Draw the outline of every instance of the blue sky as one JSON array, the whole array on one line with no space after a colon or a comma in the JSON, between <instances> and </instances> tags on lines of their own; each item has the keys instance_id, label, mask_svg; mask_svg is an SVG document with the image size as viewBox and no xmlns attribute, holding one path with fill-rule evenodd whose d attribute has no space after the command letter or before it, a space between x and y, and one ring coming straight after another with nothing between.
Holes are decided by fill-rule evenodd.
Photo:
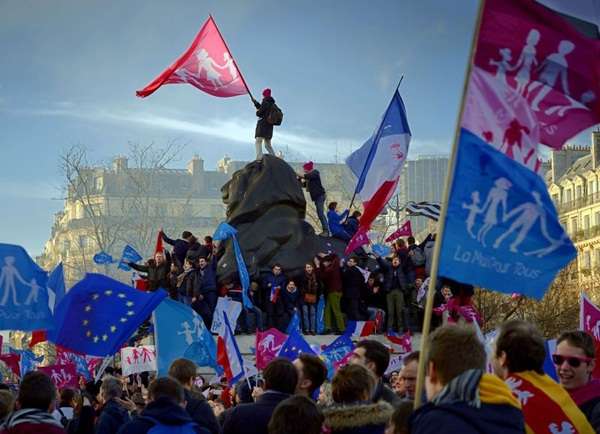
<instances>
[{"instance_id":1,"label":"blue sky","mask_svg":"<svg viewBox=\"0 0 600 434\"><path fill-rule=\"evenodd\" d=\"M160 145L172 140L187 144L175 166L181 167L196 153L205 159L205 166L212 169L225 152L235 159L249 159L253 156L254 111L247 97L224 99L212 97L186 85L166 85L146 99L135 98L135 90L143 87L186 49L206 18L212 13L253 93L257 96L268 85L285 113L284 125L275 132L274 147L288 146L300 158L330 161L343 158L372 134L401 74L405 76L401 89L413 135L412 154L448 152L453 133L476 10L476 0L464 0L458 3L441 0L401 1L313 0L203 1L175 0L167 3L144 0L112 1L38 0L6 0L0 3L0 153L0 200L3 205L0 241L22 244L33 254L39 254L48 238L54 213L61 208L59 153L74 144L86 144L94 161L106 161L116 154L126 153L128 142Z\"/></svg>"}]
</instances>

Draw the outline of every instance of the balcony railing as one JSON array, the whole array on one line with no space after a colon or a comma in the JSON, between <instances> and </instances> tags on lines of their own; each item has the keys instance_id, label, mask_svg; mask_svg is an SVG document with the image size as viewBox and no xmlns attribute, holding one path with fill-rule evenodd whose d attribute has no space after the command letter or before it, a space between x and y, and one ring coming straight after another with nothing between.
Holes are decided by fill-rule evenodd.
<instances>
[{"instance_id":1,"label":"balcony railing","mask_svg":"<svg viewBox=\"0 0 600 434\"><path fill-rule=\"evenodd\" d=\"M596 225L589 228L576 231L575 233L571 235L571 238L574 242L587 240L595 237L600 236L600 225Z\"/></svg>"},{"instance_id":2,"label":"balcony railing","mask_svg":"<svg viewBox=\"0 0 600 434\"><path fill-rule=\"evenodd\" d=\"M588 194L584 196L568 202L562 203L557 205L558 212L561 214L567 212L587 206L595 204L600 202L600 191L592 194Z\"/></svg>"}]
</instances>

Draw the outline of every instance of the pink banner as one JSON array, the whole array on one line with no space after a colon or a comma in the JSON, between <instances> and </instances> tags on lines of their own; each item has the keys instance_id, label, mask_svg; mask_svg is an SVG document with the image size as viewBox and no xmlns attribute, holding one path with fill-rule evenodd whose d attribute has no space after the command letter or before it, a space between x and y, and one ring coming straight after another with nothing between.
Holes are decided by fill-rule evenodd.
<instances>
[{"instance_id":1,"label":"pink banner","mask_svg":"<svg viewBox=\"0 0 600 434\"><path fill-rule=\"evenodd\" d=\"M271 328L263 332L257 331L256 336L256 367L260 370L264 369L272 359L276 357L283 344L287 338L287 335L273 328Z\"/></svg>"},{"instance_id":2,"label":"pink banner","mask_svg":"<svg viewBox=\"0 0 600 434\"><path fill-rule=\"evenodd\" d=\"M58 365L53 365L42 367L38 367L38 370L43 372L47 374L52 380L58 389L69 388L78 388L78 379L75 365L71 363L66 364Z\"/></svg>"},{"instance_id":3,"label":"pink banner","mask_svg":"<svg viewBox=\"0 0 600 434\"><path fill-rule=\"evenodd\" d=\"M187 83L205 92L218 97L230 97L242 95L248 93L245 82L212 17L209 17L187 51L153 81L143 89L136 92L138 97L147 97L164 84L174 84Z\"/></svg>"},{"instance_id":4,"label":"pink banner","mask_svg":"<svg viewBox=\"0 0 600 434\"><path fill-rule=\"evenodd\" d=\"M582 293L580 300L580 329L590 334L594 339L596 346L596 366L593 372L593 378L600 379L600 309L589 300L586 295Z\"/></svg>"},{"instance_id":5,"label":"pink banner","mask_svg":"<svg viewBox=\"0 0 600 434\"><path fill-rule=\"evenodd\" d=\"M390 242L400 237L409 237L413 235L412 232L411 224L410 220L407 220L402 226L384 240L387 242Z\"/></svg>"},{"instance_id":6,"label":"pink banner","mask_svg":"<svg viewBox=\"0 0 600 434\"><path fill-rule=\"evenodd\" d=\"M352 253L356 249L364 245L369 244L370 241L367 234L367 227L359 227L358 231L357 231L348 244L345 250L345 255Z\"/></svg>"}]
</instances>

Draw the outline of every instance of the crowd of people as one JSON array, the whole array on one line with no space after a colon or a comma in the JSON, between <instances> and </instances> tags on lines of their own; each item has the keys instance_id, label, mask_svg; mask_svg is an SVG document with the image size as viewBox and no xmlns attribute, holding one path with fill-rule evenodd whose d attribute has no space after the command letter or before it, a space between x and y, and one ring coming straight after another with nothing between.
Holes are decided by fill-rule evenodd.
<instances>
[{"instance_id":1,"label":"crowd of people","mask_svg":"<svg viewBox=\"0 0 600 434\"><path fill-rule=\"evenodd\" d=\"M416 371L421 354L415 352L405 355L402 370L386 374L390 359L390 350L378 341L366 339L358 341L346 365L336 370L329 382L326 364L317 355L301 354L294 360L274 358L262 372L231 385L218 377L212 384L199 375L195 363L186 359L173 360L166 377L143 373L123 377L118 370L109 368L99 383L82 381L78 390L68 388L58 391L49 377L41 371L27 372L15 390L3 384L0 391L0 434L46 433L97 434L194 433L211 434L319 434L324 432L341 434L464 433L600 433L600 383L592 378L596 354L593 338L582 331L567 331L559 337L552 359L559 379L558 384L544 373L545 340L533 324L520 320L512 320L501 326L492 351L488 352L471 325L465 324L447 324L436 329L429 337L425 362L426 370L424 404L413 411L416 388Z\"/></svg>"}]
</instances>

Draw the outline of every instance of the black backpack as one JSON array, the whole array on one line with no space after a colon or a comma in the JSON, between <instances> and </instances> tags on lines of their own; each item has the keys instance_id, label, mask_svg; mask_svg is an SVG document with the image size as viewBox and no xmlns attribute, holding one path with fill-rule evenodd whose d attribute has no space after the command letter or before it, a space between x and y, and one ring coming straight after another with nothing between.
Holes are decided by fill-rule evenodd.
<instances>
[{"instance_id":1,"label":"black backpack","mask_svg":"<svg viewBox=\"0 0 600 434\"><path fill-rule=\"evenodd\" d=\"M283 118L283 113L279 107L274 103L267 117L267 122L272 125L277 125L277 126L281 125Z\"/></svg>"}]
</instances>

